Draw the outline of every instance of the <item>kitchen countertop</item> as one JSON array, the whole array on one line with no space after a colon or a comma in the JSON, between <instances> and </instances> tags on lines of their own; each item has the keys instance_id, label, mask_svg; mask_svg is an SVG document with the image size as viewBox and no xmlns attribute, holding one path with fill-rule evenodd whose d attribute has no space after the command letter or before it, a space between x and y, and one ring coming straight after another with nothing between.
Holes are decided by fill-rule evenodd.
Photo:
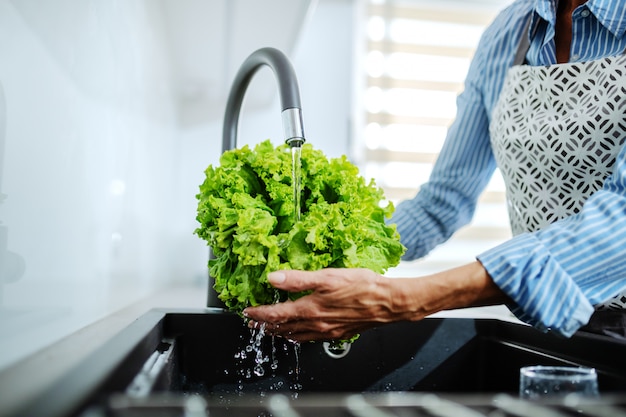
<instances>
[{"instance_id":1,"label":"kitchen countertop","mask_svg":"<svg viewBox=\"0 0 626 417\"><path fill-rule=\"evenodd\" d=\"M197 285L168 288L163 289L139 302L127 307L75 332L69 336L11 366L0 373L0 416L11 415L18 407L35 399L55 382L59 378L87 357L106 342L110 338L148 311L154 308L178 308L201 307L206 304L206 286Z\"/></svg>"}]
</instances>

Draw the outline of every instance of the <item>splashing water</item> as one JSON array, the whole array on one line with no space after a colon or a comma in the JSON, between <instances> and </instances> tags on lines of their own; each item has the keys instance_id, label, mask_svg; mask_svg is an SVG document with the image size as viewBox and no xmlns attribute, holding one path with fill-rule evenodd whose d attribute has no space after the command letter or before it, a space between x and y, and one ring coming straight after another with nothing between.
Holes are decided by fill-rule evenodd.
<instances>
[{"instance_id":1,"label":"splashing water","mask_svg":"<svg viewBox=\"0 0 626 417\"><path fill-rule=\"evenodd\" d=\"M262 342L265 335L265 323L262 323L260 327L256 331L253 329L249 343L245 348L246 353L254 353L254 365L252 371L256 376L261 377L265 375L264 363L269 362L269 357L263 354L262 346ZM246 374L247 378L251 378L250 369Z\"/></svg>"},{"instance_id":2,"label":"splashing water","mask_svg":"<svg viewBox=\"0 0 626 417\"><path fill-rule=\"evenodd\" d=\"M294 383L290 387L292 391L295 391L294 396L297 397L297 392L302 390L303 386L300 382L300 364L301 344L295 341L291 343L293 343L295 356L295 361L296 361L294 370L295 378Z\"/></svg>"},{"instance_id":3,"label":"splashing water","mask_svg":"<svg viewBox=\"0 0 626 417\"><path fill-rule=\"evenodd\" d=\"M271 351L272 357L270 365L270 367L272 371L272 376L275 376L275 372L278 368L278 359L276 355L277 349L276 351L275 337L272 337L271 342Z\"/></svg>"},{"instance_id":4,"label":"splashing water","mask_svg":"<svg viewBox=\"0 0 626 417\"><path fill-rule=\"evenodd\" d=\"M266 335L266 324L261 324L258 328L250 329L250 337L246 346L241 349L234 354L234 359L236 359L236 373L239 378L236 393L243 395L247 380L251 382L255 378L269 378L269 380L276 379L272 384L266 388L270 391L279 391L287 386L277 373L279 366L277 340L278 338L271 336L271 348L269 354L263 352L263 342ZM288 386L294 398L297 398L298 394L303 388L300 382L300 365L301 345L295 341L290 341L282 345L283 352L289 356L292 346L295 359L295 368L289 369L288 373L293 379ZM265 395L265 391L258 394Z\"/></svg>"}]
</instances>

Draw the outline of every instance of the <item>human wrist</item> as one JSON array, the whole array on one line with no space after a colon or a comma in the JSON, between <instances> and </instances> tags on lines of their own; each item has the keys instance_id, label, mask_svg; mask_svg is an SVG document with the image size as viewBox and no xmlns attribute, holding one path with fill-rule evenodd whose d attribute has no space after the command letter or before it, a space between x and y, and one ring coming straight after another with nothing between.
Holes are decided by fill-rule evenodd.
<instances>
[{"instance_id":1,"label":"human wrist","mask_svg":"<svg viewBox=\"0 0 626 417\"><path fill-rule=\"evenodd\" d=\"M440 311L445 310L500 304L509 301L508 297L499 289L478 261L427 276L411 278L395 278L389 279L390 314L397 320L406 320L415 321Z\"/></svg>"},{"instance_id":2,"label":"human wrist","mask_svg":"<svg viewBox=\"0 0 626 417\"><path fill-rule=\"evenodd\" d=\"M416 278L387 278L388 293L389 301L389 313L392 321L416 321L422 319L428 314L427 302L427 296L429 295L423 285L428 277L418 277Z\"/></svg>"}]
</instances>

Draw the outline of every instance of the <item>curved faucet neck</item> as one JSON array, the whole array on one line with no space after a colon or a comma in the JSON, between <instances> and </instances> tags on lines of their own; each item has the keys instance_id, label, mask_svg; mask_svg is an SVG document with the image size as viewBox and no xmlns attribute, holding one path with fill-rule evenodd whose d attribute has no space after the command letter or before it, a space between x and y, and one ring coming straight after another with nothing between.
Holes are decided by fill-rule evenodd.
<instances>
[{"instance_id":1,"label":"curved faucet neck","mask_svg":"<svg viewBox=\"0 0 626 417\"><path fill-rule=\"evenodd\" d=\"M286 143L293 147L302 145L305 141L303 127L299 90L296 75L288 58L279 50L270 47L260 49L252 53L243 63L236 75L231 88L226 107L223 130L223 151L236 148L236 142L239 116L244 96L248 86L254 74L264 65L269 66L274 72L278 85L282 110L282 120Z\"/></svg>"}]
</instances>

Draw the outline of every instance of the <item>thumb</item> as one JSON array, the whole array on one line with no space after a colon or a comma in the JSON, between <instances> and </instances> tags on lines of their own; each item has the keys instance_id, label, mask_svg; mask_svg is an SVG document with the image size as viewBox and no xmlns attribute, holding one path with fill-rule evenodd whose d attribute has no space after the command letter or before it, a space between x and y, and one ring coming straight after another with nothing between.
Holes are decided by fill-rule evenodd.
<instances>
[{"instance_id":1,"label":"thumb","mask_svg":"<svg viewBox=\"0 0 626 417\"><path fill-rule=\"evenodd\" d=\"M317 272L290 270L282 270L269 273L268 278L270 284L276 288L292 292L306 291L307 290L315 289L318 285Z\"/></svg>"}]
</instances>

